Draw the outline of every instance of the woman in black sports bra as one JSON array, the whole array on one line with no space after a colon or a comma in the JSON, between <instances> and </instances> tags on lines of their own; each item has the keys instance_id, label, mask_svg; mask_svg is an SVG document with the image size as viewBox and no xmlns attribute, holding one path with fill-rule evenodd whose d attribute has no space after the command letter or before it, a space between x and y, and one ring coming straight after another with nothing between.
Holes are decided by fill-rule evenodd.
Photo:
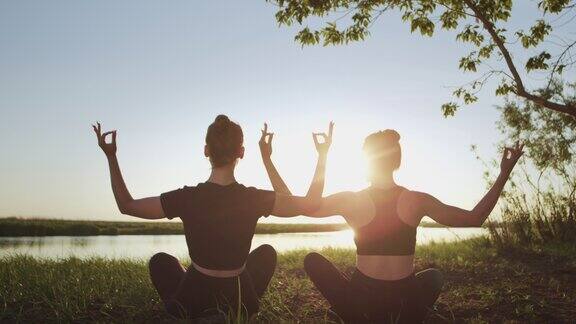
<instances>
[{"instance_id":1,"label":"woman in black sports bra","mask_svg":"<svg viewBox=\"0 0 576 324\"><path fill-rule=\"evenodd\" d=\"M208 128L204 153L213 167L210 176L206 182L165 193L156 197L133 199L124 182L116 156L116 131L102 133L100 123L93 127L98 139L98 143L106 155L108 160L113 192L119 209L124 214L146 219L181 218L192 264L185 270L176 258L165 253L159 253L153 256L149 263L151 279L169 313L178 317L193 318L224 314L243 314L249 316L257 312L260 298L264 293L273 274L276 262L276 252L270 245L263 245L250 252L251 243L258 218L269 215L288 217L309 213L319 208L323 188L326 159L332 136L321 134L313 135L319 156L314 178L306 197L297 197L244 186L235 181L234 172L237 161L244 157L243 136L241 127L220 114ZM105 142L108 135L112 137L111 143ZM316 137L324 137L324 142L320 143ZM264 136L261 145L266 144Z\"/></svg>"},{"instance_id":2,"label":"woman in black sports bra","mask_svg":"<svg viewBox=\"0 0 576 324\"><path fill-rule=\"evenodd\" d=\"M357 253L356 269L350 278L344 275L322 255L313 252L307 255L304 262L305 270L317 288L329 302L333 309L345 322L412 323L423 321L428 308L432 307L439 295L443 282L441 273L435 269L428 269L414 274L414 257L417 227L425 215L444 225L456 227L478 227L482 225L493 209L514 166L522 154L522 146L517 143L515 147L505 149L501 164L501 173L489 191L471 211L444 204L429 194L409 190L396 184L393 175L400 165L401 160L400 135L394 130L385 130L369 135L365 140L364 149L369 162L371 186L359 192L342 192L323 198L320 209L305 215L313 217L322 217L341 215L354 230ZM272 183L284 183L277 172L268 172ZM274 170L271 159L264 159L267 170Z\"/></svg>"}]
</instances>

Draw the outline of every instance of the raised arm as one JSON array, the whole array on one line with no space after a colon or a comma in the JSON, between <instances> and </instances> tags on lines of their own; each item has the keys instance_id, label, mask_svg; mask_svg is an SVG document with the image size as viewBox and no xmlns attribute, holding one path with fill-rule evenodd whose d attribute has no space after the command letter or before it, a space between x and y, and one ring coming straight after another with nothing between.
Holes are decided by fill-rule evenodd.
<instances>
[{"instance_id":1,"label":"raised arm","mask_svg":"<svg viewBox=\"0 0 576 324\"><path fill-rule=\"evenodd\" d=\"M460 227L481 227L494 208L513 169L518 160L523 154L523 145L517 144L511 148L505 148L501 163L501 170L499 175L490 189L472 210L467 210L445 204L429 194L415 192L411 192L403 197L401 205L406 206L405 209L409 209L413 206L418 209L415 214L418 224L422 216L427 215L439 223L447 226Z\"/></svg>"},{"instance_id":2,"label":"raised arm","mask_svg":"<svg viewBox=\"0 0 576 324\"><path fill-rule=\"evenodd\" d=\"M313 138L318 155L318 158L314 175L306 197L300 197L288 195L277 194L272 214L273 216L288 217L311 214L320 207L324 185L325 177L325 170L328 151L332 142L333 128L334 124L331 121L328 134L322 133L313 133ZM318 141L319 137L323 138L323 142Z\"/></svg>"},{"instance_id":3,"label":"raised arm","mask_svg":"<svg viewBox=\"0 0 576 324\"><path fill-rule=\"evenodd\" d=\"M268 133L268 127L267 123L265 123L259 143L260 150L263 162L270 180L273 188L276 193L281 194L287 195L291 195L291 192L286 184L278 172L271 158L272 152L272 142L274 133Z\"/></svg>"},{"instance_id":4,"label":"raised arm","mask_svg":"<svg viewBox=\"0 0 576 324\"><path fill-rule=\"evenodd\" d=\"M101 126L98 122L93 128L98 140L98 144L105 154L107 158L109 167L112 188L117 205L122 214L129 215L145 219L159 219L165 217L160 201L160 197L152 197L140 199L133 199L124 181L120 168L116 154L117 150L116 139L116 131L101 132ZM106 139L107 135L112 135L111 143L107 143Z\"/></svg>"}]
</instances>

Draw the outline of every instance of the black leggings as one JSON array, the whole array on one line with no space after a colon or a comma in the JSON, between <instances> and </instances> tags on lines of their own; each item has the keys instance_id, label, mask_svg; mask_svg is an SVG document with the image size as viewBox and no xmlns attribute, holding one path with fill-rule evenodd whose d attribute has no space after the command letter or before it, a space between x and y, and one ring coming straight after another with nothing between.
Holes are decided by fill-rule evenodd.
<instances>
[{"instance_id":1,"label":"black leggings","mask_svg":"<svg viewBox=\"0 0 576 324\"><path fill-rule=\"evenodd\" d=\"M380 280L368 277L356 269L350 278L340 272L329 260L317 253L309 253L304 260L305 270L313 283L330 304L333 311L346 323L364 323L368 322L381 323L415 323L422 322L429 308L433 306L440 293L443 283L442 273L435 269L429 269L419 272L401 280L391 281Z\"/></svg>"},{"instance_id":2,"label":"black leggings","mask_svg":"<svg viewBox=\"0 0 576 324\"><path fill-rule=\"evenodd\" d=\"M264 293L274 272L276 264L276 251L269 245L262 245L251 252L247 258L245 270L238 277L223 278L211 277L201 273L191 266L186 271L175 257L165 253L157 253L150 259L149 266L151 279L167 310L171 315L182 318L194 318L219 314L236 314L239 304L247 316L251 316L258 311L260 299Z\"/></svg>"}]
</instances>

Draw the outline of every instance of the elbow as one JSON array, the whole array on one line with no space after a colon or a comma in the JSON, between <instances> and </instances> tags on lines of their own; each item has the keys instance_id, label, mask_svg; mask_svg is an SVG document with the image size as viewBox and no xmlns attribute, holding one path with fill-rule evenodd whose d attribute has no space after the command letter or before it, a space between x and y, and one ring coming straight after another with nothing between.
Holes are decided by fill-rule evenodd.
<instances>
[{"instance_id":1,"label":"elbow","mask_svg":"<svg viewBox=\"0 0 576 324\"><path fill-rule=\"evenodd\" d=\"M130 200L128 201L124 201L120 203L119 201L118 206L118 208L121 213L121 214L126 215L133 216L134 214L134 203L133 205L134 200Z\"/></svg>"},{"instance_id":2,"label":"elbow","mask_svg":"<svg viewBox=\"0 0 576 324\"><path fill-rule=\"evenodd\" d=\"M483 226L484 223L486 218L481 215L473 213L472 214L470 220L469 227L474 227L478 228Z\"/></svg>"},{"instance_id":3,"label":"elbow","mask_svg":"<svg viewBox=\"0 0 576 324\"><path fill-rule=\"evenodd\" d=\"M479 228L483 226L483 222L475 222L473 223L468 227L476 228Z\"/></svg>"},{"instance_id":4,"label":"elbow","mask_svg":"<svg viewBox=\"0 0 576 324\"><path fill-rule=\"evenodd\" d=\"M314 199L310 199L308 203L306 205L304 209L304 214L302 215L308 215L312 214L320 209L322 202L321 198L318 198Z\"/></svg>"},{"instance_id":5,"label":"elbow","mask_svg":"<svg viewBox=\"0 0 576 324\"><path fill-rule=\"evenodd\" d=\"M131 208L128 207L130 206L123 205L119 205L118 207L121 214L126 215L132 216L132 212Z\"/></svg>"}]
</instances>

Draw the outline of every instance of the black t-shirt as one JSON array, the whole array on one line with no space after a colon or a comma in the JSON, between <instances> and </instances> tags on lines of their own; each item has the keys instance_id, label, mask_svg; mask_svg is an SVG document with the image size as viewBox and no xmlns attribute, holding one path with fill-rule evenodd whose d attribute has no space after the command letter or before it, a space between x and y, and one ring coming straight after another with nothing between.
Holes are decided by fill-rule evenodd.
<instances>
[{"instance_id":1,"label":"black t-shirt","mask_svg":"<svg viewBox=\"0 0 576 324\"><path fill-rule=\"evenodd\" d=\"M205 182L192 187L185 186L184 188L165 193L160 196L163 209L167 218L180 217L183 223L190 256L194 263L209 269L220 270L231 270L240 268L245 262L249 252L257 221L262 216L268 216L272 211L275 200L275 192L248 187L235 182L225 186L209 182Z\"/></svg>"}]
</instances>

